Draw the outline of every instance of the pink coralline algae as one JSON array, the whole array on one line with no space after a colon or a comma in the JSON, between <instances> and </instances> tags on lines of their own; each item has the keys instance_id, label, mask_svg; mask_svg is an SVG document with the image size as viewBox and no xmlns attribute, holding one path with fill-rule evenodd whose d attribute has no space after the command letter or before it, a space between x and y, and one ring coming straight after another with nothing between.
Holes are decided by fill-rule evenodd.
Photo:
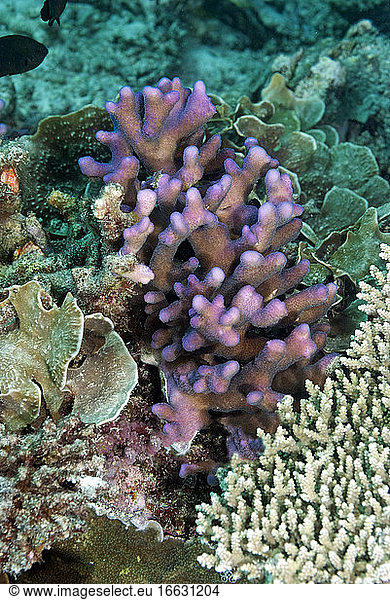
<instances>
[{"instance_id":1,"label":"pink coralline algae","mask_svg":"<svg viewBox=\"0 0 390 600\"><path fill-rule=\"evenodd\" d=\"M106 456L106 461L104 477L111 485L110 493L103 510L103 502L100 508L100 512L106 512L113 516L125 521L127 514L129 521L142 528L152 517L152 513L146 503L146 498L154 495L150 492L156 492L157 478L153 468L153 459L162 445L158 435L153 435L147 424L140 422L132 422L125 416L121 415L115 422L105 425L101 430L102 435L98 443L99 452Z\"/></svg>"},{"instance_id":2,"label":"pink coralline algae","mask_svg":"<svg viewBox=\"0 0 390 600\"><path fill-rule=\"evenodd\" d=\"M309 269L309 262L303 259L296 264L280 249L300 235L302 207L294 202L290 178L277 170L278 162L270 157L254 138L247 138L242 166L236 164L234 150L221 148L221 138L217 134L205 140L204 125L216 110L206 94L203 82L196 82L192 91L183 87L179 79L163 78L156 87L145 87L142 93L135 93L128 87L122 88L118 102L105 104L114 124L114 131L98 131L96 138L111 148L112 161L100 164L90 157L81 158L79 162L82 172L91 177L101 177L107 185L101 197L109 208L109 189L121 189L118 209L104 213L101 198L99 206L104 231L116 229L110 218L124 227L120 257L129 268L121 270L121 275L142 284L146 316L145 328L156 359L165 378L167 403L154 405L153 412L165 420L164 445L190 442L196 433L217 420L230 432L230 445L240 452L255 437L257 428L273 433L278 425L277 406L284 394L302 392L305 378L321 384L327 367L335 356L323 353L328 326L320 321L334 301L337 287L333 284L304 287L301 283ZM265 178L265 195L258 181Z\"/></svg>"}]
</instances>

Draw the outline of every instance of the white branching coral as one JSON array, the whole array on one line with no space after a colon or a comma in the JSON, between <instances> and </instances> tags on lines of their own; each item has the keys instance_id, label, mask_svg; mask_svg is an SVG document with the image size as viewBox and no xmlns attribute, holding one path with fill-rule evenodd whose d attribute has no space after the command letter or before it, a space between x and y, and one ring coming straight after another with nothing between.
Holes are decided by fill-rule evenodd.
<instances>
[{"instance_id":1,"label":"white branching coral","mask_svg":"<svg viewBox=\"0 0 390 600\"><path fill-rule=\"evenodd\" d=\"M366 303L360 309L369 316L355 333L346 357L341 358L322 390L308 382L309 398L302 401L300 414L293 412L293 398L285 398L280 408L281 423L275 435L264 435L265 452L257 462L245 463L235 456L229 469L218 471L223 495L212 494L211 505L201 504L196 529L209 549L197 559L202 565L220 572L231 571L236 576L258 582L291 583L379 583L390 580L390 246L381 245L381 256L387 263L387 274L372 266L371 273L376 285L362 283L359 298Z\"/></svg>"}]
</instances>

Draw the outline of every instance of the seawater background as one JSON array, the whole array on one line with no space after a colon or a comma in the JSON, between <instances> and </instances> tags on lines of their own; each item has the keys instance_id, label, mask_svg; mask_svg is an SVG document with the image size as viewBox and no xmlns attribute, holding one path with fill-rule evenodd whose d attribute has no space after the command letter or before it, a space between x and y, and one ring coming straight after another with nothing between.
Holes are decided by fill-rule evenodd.
<instances>
[{"instance_id":1,"label":"seawater background","mask_svg":"<svg viewBox=\"0 0 390 600\"><path fill-rule=\"evenodd\" d=\"M3 120L10 119L12 126L33 131L38 121L49 114L64 114L90 103L102 106L107 99L114 99L121 87L126 84L140 90L144 85L155 85L160 77L179 75L188 86L201 77L206 83L208 90L233 103L243 93L255 100L259 100L261 88L268 83L271 73L277 70L282 72L293 86L308 75L322 53L329 54L348 32L348 27L362 19L370 19L380 33L380 42L372 51L374 56L389 55L388 41L390 8L388 0L352 0L336 1L272 0L181 0L96 0L69 2L61 18L61 28L56 24L51 28L40 19L41 0L0 0L0 35L16 33L32 36L49 47L49 55L38 69L22 75L0 79L0 97L7 101L7 107L2 114ZM353 87L357 75L352 72L346 86ZM360 63L362 57L356 56L354 61ZM359 68L362 73L365 67L363 62Z\"/></svg>"}]
</instances>

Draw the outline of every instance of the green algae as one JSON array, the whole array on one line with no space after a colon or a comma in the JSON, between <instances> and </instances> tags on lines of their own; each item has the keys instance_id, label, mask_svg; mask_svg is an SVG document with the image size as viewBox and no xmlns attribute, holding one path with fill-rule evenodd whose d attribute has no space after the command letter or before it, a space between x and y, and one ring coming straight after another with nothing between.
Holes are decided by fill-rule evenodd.
<instances>
[{"instance_id":1,"label":"green algae","mask_svg":"<svg viewBox=\"0 0 390 600\"><path fill-rule=\"evenodd\" d=\"M331 276L336 279L347 275L354 284L369 277L370 264L383 269L384 265L383 261L379 256L380 243L390 244L390 233L384 233L379 229L378 220L378 212L376 208L370 207L364 213L352 226L342 231L333 231L316 247L310 247L307 242L299 242L299 257L308 259L311 264L310 272L303 280L307 285L323 281Z\"/></svg>"},{"instance_id":2,"label":"green algae","mask_svg":"<svg viewBox=\"0 0 390 600\"><path fill-rule=\"evenodd\" d=\"M319 226L316 230L317 235L324 239L331 232L343 229L353 225L364 213L368 209L368 204L367 200L349 189L336 186L334 186L326 193L320 213Z\"/></svg>"},{"instance_id":3,"label":"green algae","mask_svg":"<svg viewBox=\"0 0 390 600\"><path fill-rule=\"evenodd\" d=\"M370 265L375 265L384 268L383 260L379 257L380 245L382 243L390 244L390 233L383 233L379 230L377 212L375 208L369 208L352 229L347 232L347 236L345 241L334 253L328 261L336 277L346 274L356 283L365 278L369 272Z\"/></svg>"}]
</instances>

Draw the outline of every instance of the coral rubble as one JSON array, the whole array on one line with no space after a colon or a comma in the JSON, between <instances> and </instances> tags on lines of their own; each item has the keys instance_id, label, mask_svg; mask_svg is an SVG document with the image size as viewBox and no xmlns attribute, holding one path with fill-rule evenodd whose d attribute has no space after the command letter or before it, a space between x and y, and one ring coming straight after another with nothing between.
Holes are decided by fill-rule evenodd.
<instances>
[{"instance_id":1,"label":"coral rubble","mask_svg":"<svg viewBox=\"0 0 390 600\"><path fill-rule=\"evenodd\" d=\"M61 20L61 27L49 28L39 17L39 6L23 0L4 0L0 7L0 35L4 35L10 31L19 31L42 42L49 48L48 63L42 66L43 70L26 78L13 78L13 98L17 97L12 126L33 128L39 120L51 114L64 114L90 103L101 104L105 97L112 97L122 81L129 81L133 85L145 85L150 81L156 81L162 68L167 73L174 72L180 61L181 47L188 33L188 24L191 14L191 2L174 0L123 0L115 5L115 11L111 2L91 0L81 3L70 3ZM9 98L4 94L1 82L0 95L9 105Z\"/></svg>"},{"instance_id":2,"label":"coral rubble","mask_svg":"<svg viewBox=\"0 0 390 600\"><path fill-rule=\"evenodd\" d=\"M230 21L234 20L238 27L249 29L255 44L265 43L268 37L275 36L282 50L291 49L300 45L311 45L318 41L332 35L336 38L341 36L347 29L348 25L369 10L379 20L381 15L380 8L386 5L386 0L350 0L339 3L334 0L326 0L320 3L314 2L307 3L300 0L288 0L284 2L277 0L245 0L247 1L227 0L224 3L224 10L220 11L224 18Z\"/></svg>"}]
</instances>

